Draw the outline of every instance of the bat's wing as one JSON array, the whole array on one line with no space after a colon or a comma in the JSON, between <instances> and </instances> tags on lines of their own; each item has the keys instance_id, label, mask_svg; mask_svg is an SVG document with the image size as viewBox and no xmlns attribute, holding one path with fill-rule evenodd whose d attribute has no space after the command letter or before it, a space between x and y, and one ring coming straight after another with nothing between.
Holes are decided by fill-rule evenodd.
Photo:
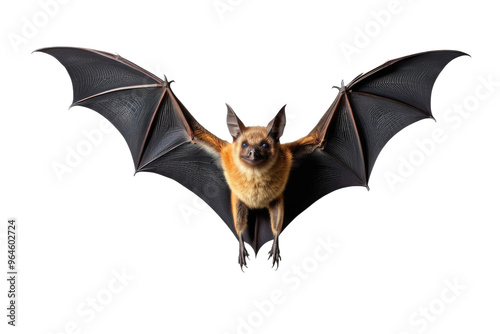
<instances>
[{"instance_id":1,"label":"bat's wing","mask_svg":"<svg viewBox=\"0 0 500 334\"><path fill-rule=\"evenodd\" d=\"M169 82L161 79L131 62L117 55L89 49L60 47L36 50L52 55L64 65L72 79L74 96L72 106L78 105L93 109L109 120L120 132L126 140L132 155L136 172L154 172L173 179L193 192L209 204L235 234L230 203L230 191L223 174L218 151L225 143L202 127L192 116L172 92Z\"/></svg>"},{"instance_id":2,"label":"bat's wing","mask_svg":"<svg viewBox=\"0 0 500 334\"><path fill-rule=\"evenodd\" d=\"M309 135L295 142L287 144L294 152L294 161L285 193L285 227L298 215L316 201L325 195L340 188L351 186L367 186L371 171L380 152L386 143L400 130L417 121L427 118L433 118L431 111L431 91L437 77L444 67L454 58L467 54L456 51L431 51L412 55L389 61L369 72L359 76L346 86L342 83L338 96L317 125Z\"/></svg>"}]
</instances>

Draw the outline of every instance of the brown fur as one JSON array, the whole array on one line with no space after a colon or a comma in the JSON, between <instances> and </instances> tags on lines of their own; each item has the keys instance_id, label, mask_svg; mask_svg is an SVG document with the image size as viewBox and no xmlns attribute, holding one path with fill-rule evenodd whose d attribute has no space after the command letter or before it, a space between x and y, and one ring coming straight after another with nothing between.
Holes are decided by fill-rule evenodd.
<instances>
[{"instance_id":1,"label":"brown fur","mask_svg":"<svg viewBox=\"0 0 500 334\"><path fill-rule=\"evenodd\" d=\"M244 203L250 208L268 208L270 203L281 195L285 188L288 178L292 161L292 154L290 150L282 146L278 143L274 143L267 135L267 131L265 127L248 127L233 143L222 148L221 155L222 165L225 177L232 192ZM240 159L241 145L243 141L247 141L249 145L257 145L263 140L269 141L270 158L263 164L255 167L247 165Z\"/></svg>"},{"instance_id":2,"label":"brown fur","mask_svg":"<svg viewBox=\"0 0 500 334\"><path fill-rule=\"evenodd\" d=\"M220 154L222 168L227 182L231 191L231 207L235 230L240 244L239 263L241 267L246 266L246 258L248 254L244 246L243 234L247 227L249 209L267 208L269 212L271 228L274 238L273 246L269 253L273 258L273 266L278 264L281 259L278 244L278 237L282 230L284 215L284 199L283 192L287 183L292 163L293 153L301 146L314 142L314 138L308 136L290 144L280 145L279 140L284 124L284 118L275 122L276 117L268 127L246 127L242 124L234 132L237 136L234 141L230 144L203 130L193 132L195 141L213 149L215 154ZM249 162L248 159L250 155L256 159Z\"/></svg>"},{"instance_id":3,"label":"brown fur","mask_svg":"<svg viewBox=\"0 0 500 334\"><path fill-rule=\"evenodd\" d=\"M234 223L235 229L239 238L241 238L243 233L247 226L248 212L248 208L238 199L234 193L231 193L231 205Z\"/></svg>"},{"instance_id":4,"label":"brown fur","mask_svg":"<svg viewBox=\"0 0 500 334\"><path fill-rule=\"evenodd\" d=\"M281 231L284 212L284 199L282 195L287 182L292 162L293 153L299 149L318 143L317 136L311 134L296 141L284 144L275 143L268 136L268 130L264 127L249 127L244 129L243 133L231 144L218 138L205 130L195 130L194 134L197 142L207 146L220 154L224 174L231 191L231 207L236 231L239 236L247 228L247 220L248 208L268 208L270 212L272 230L274 235L278 235ZM247 166L240 158L242 141L246 141L251 145L255 145L261 142L263 139L270 143L270 157L264 165L255 167ZM242 207L242 202L247 208Z\"/></svg>"},{"instance_id":5,"label":"brown fur","mask_svg":"<svg viewBox=\"0 0 500 334\"><path fill-rule=\"evenodd\" d=\"M283 195L280 195L279 197L270 203L269 210L270 214L271 226L272 231L275 238L278 236L282 229L284 214L284 200Z\"/></svg>"},{"instance_id":6,"label":"brown fur","mask_svg":"<svg viewBox=\"0 0 500 334\"><path fill-rule=\"evenodd\" d=\"M220 139L204 129L195 129L194 131L194 135L195 141L199 142L213 149L215 149L216 152L220 153L225 146L230 145L227 142Z\"/></svg>"},{"instance_id":7,"label":"brown fur","mask_svg":"<svg viewBox=\"0 0 500 334\"><path fill-rule=\"evenodd\" d=\"M316 132L312 132L312 133L293 142L283 144L282 146L294 154L299 152L300 151L305 150L306 152L310 152L320 144L321 144L321 140L319 138L319 134Z\"/></svg>"}]
</instances>

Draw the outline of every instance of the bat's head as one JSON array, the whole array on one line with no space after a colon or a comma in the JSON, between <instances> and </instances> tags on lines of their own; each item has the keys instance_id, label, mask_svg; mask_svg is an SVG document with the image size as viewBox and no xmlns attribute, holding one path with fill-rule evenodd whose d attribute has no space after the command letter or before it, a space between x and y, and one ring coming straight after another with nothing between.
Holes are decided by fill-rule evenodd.
<instances>
[{"instance_id":1,"label":"bat's head","mask_svg":"<svg viewBox=\"0 0 500 334\"><path fill-rule=\"evenodd\" d=\"M280 145L279 140L283 132L286 123L285 112L285 106L281 109L273 120L265 127L258 126L246 127L236 115L230 106L227 105L228 109L227 120L228 127L233 139L233 154L236 161L241 161L243 166L247 167L263 169L268 168L273 165L277 158L277 154L275 154L278 150Z\"/></svg>"}]
</instances>

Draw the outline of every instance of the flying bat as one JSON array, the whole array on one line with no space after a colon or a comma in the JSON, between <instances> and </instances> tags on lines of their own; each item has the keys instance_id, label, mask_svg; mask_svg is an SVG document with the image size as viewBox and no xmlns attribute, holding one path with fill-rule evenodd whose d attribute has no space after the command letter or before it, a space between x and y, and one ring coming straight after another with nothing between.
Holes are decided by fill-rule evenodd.
<instances>
[{"instance_id":1,"label":"flying bat","mask_svg":"<svg viewBox=\"0 0 500 334\"><path fill-rule=\"evenodd\" d=\"M169 80L159 77L118 55L90 49L66 47L54 47L37 50L53 56L67 69L73 84L73 106L83 106L95 110L109 120L123 135L131 152L136 172L154 172L173 179L200 197L220 216L239 241L238 262L242 270L248 256L245 243L250 244L256 255L264 243L274 240L269 255L277 269L281 259L278 240L280 234L298 215L323 196L338 189L350 186L368 186L369 177L379 153L390 138L406 126L426 118L433 118L431 111L431 91L437 76L449 62L465 53L451 50L423 52L392 60L356 78L346 85L342 82L337 96L327 111L308 135L290 143L280 143L286 121L284 106L266 126L245 126L231 107L227 104L227 125L233 141L229 142L219 138L200 125L173 92Z\"/></svg>"}]
</instances>

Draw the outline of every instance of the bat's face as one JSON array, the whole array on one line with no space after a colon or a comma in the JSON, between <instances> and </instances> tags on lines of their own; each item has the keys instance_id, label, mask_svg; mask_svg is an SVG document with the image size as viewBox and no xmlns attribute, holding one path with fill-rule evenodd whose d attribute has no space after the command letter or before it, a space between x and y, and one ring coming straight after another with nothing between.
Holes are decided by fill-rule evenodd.
<instances>
[{"instance_id":1,"label":"bat's face","mask_svg":"<svg viewBox=\"0 0 500 334\"><path fill-rule=\"evenodd\" d=\"M277 144L272 138L268 136L268 130L264 127L247 127L241 134L233 144L236 154L244 165L255 168L264 168L271 162L275 152L275 147Z\"/></svg>"},{"instance_id":2,"label":"bat's face","mask_svg":"<svg viewBox=\"0 0 500 334\"><path fill-rule=\"evenodd\" d=\"M285 116L284 107L280 110L275 118L269 123L267 127L256 126L250 127L246 127L236 115L228 104L228 113L227 120L228 128L234 140L232 144L232 159L244 170L252 173L257 170L263 174L271 168L277 159L279 148L279 139L282 135L285 124Z\"/></svg>"}]
</instances>

